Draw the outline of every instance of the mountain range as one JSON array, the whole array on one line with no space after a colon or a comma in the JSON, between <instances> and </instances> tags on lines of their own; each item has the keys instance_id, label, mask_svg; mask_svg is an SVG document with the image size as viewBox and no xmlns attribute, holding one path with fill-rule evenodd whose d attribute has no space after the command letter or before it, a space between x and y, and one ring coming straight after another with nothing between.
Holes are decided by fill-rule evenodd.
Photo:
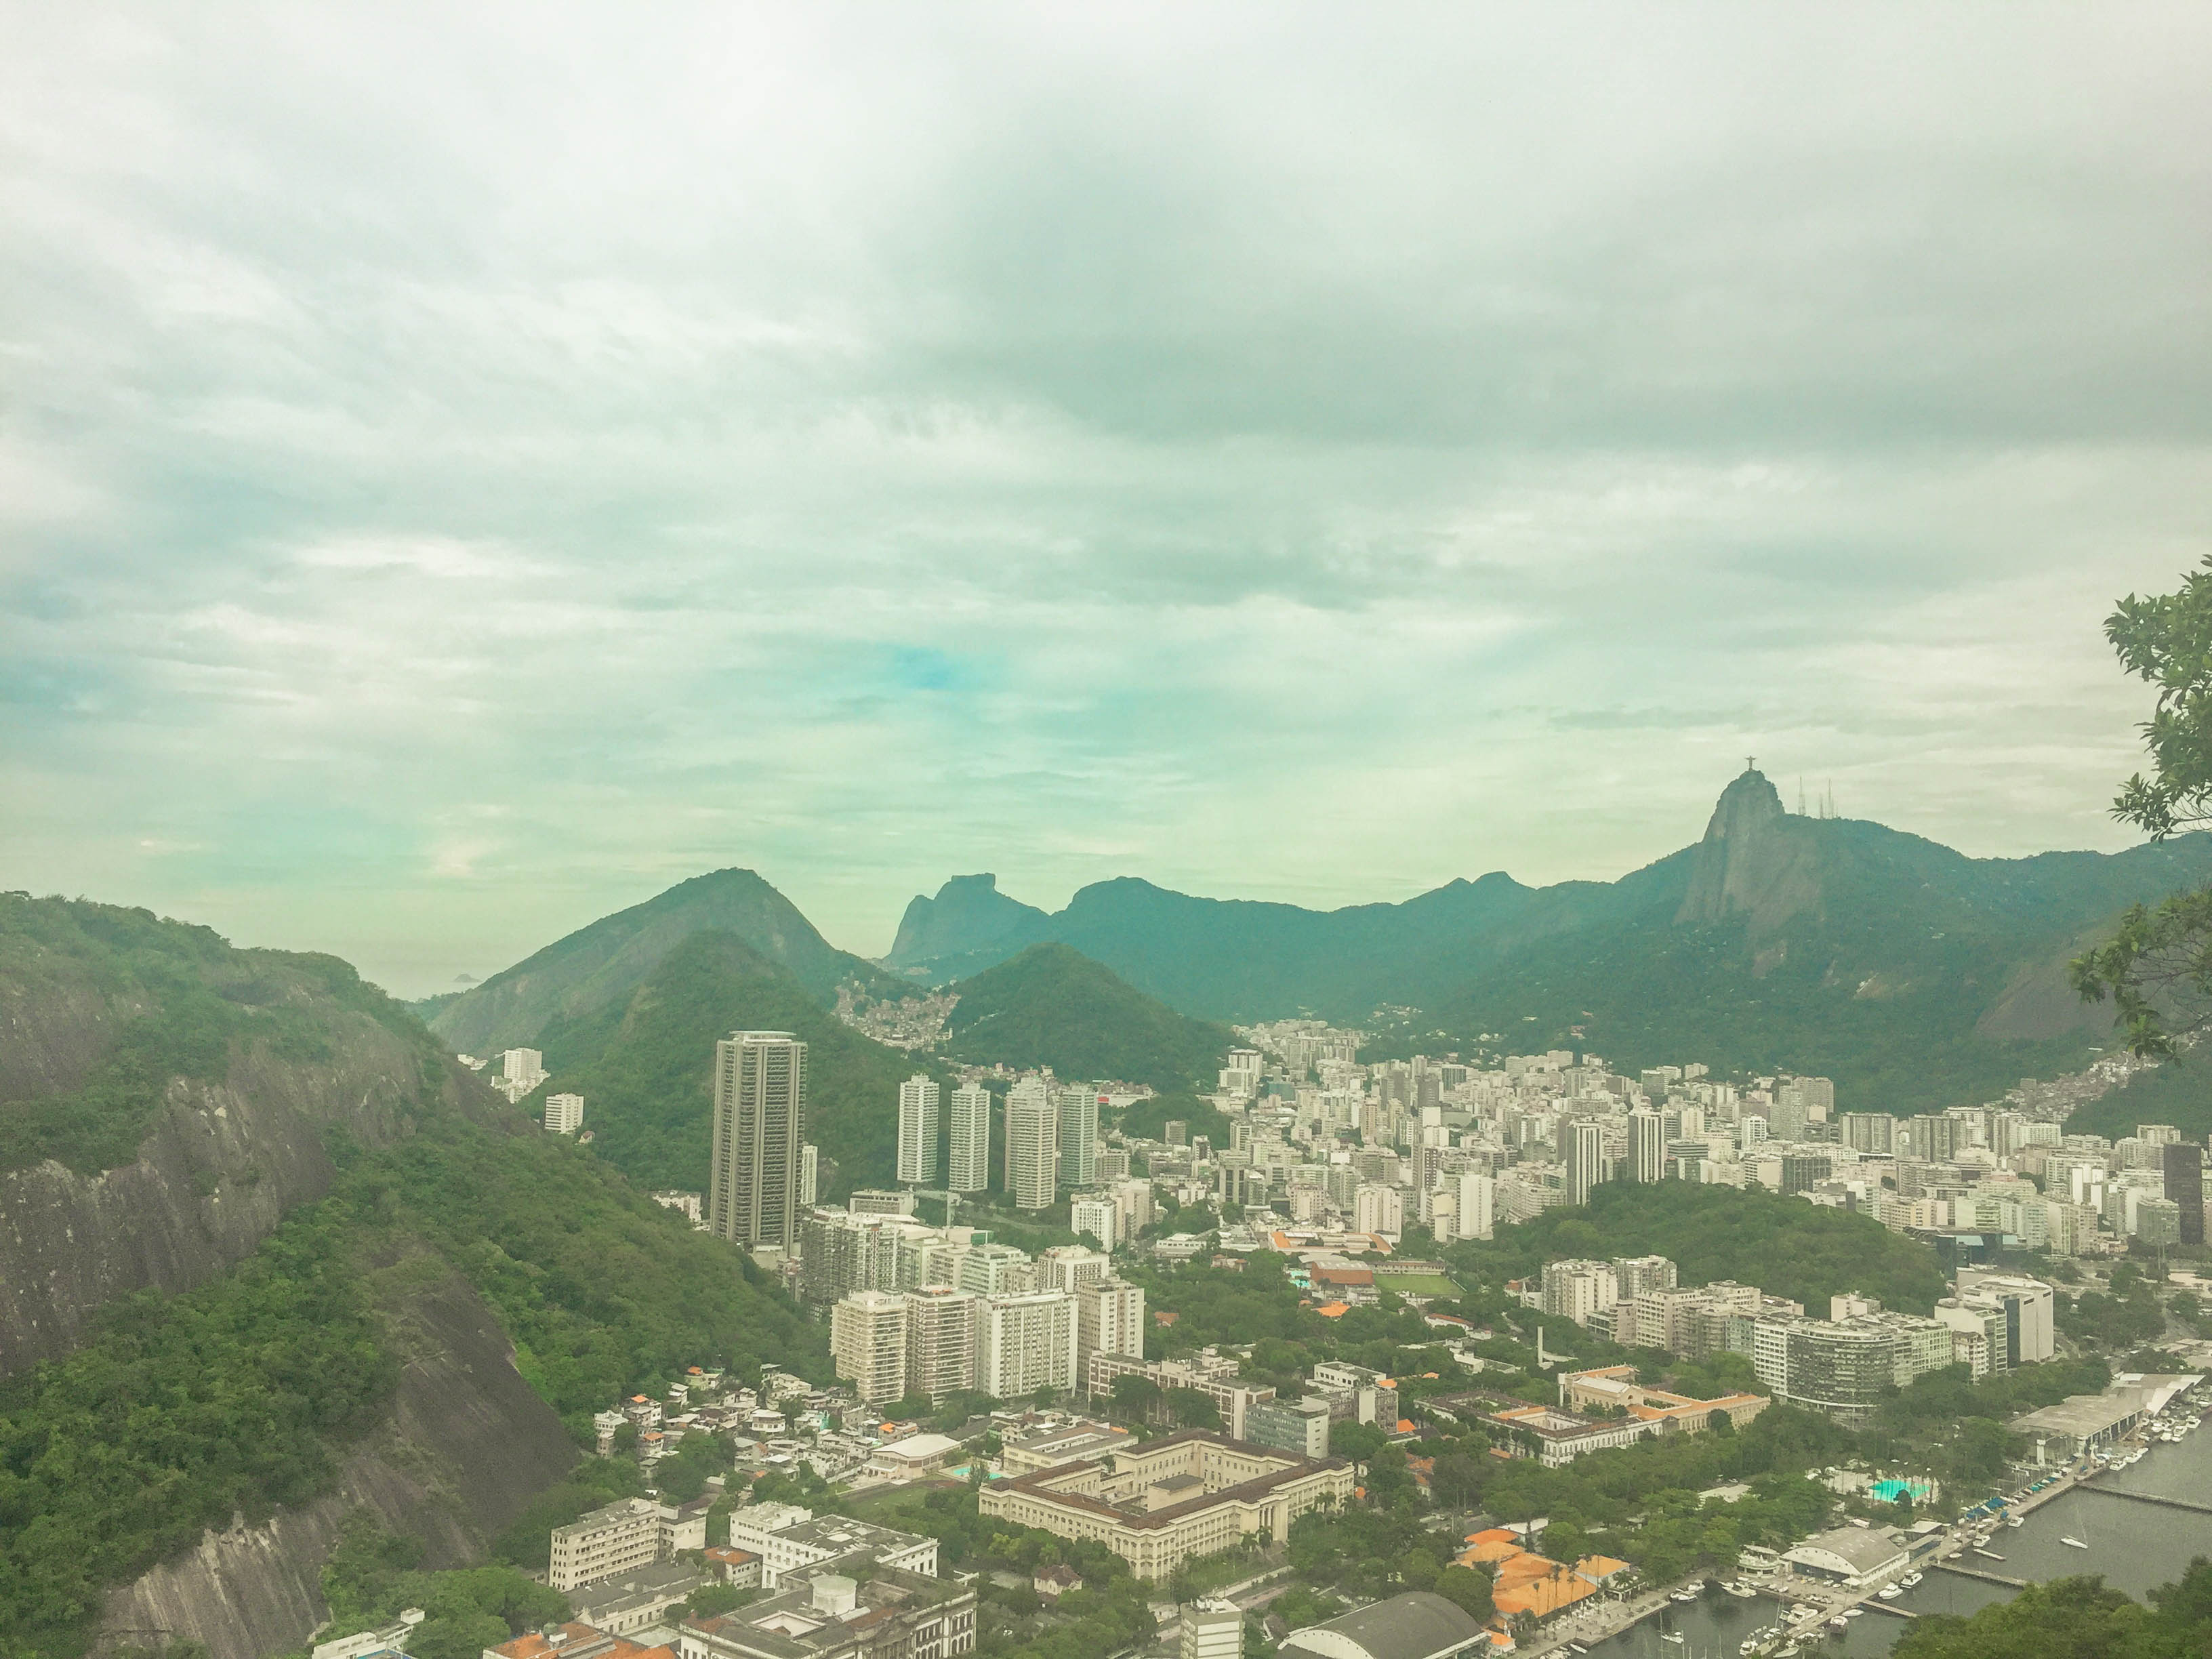
<instances>
[{"instance_id":1,"label":"mountain range","mask_svg":"<svg viewBox=\"0 0 2212 1659\"><path fill-rule=\"evenodd\" d=\"M1126 877L1084 887L1056 914L1018 902L987 874L957 877L907 906L891 952L878 964L834 949L775 889L750 870L716 871L580 930L428 1014L437 1034L475 1053L523 1042L558 1049L560 1032L624 1006L683 939L706 931L731 934L826 1006L841 983L865 999L943 985L957 992L945 1053L953 1058L1126 1077L1176 1089L1202 1081L1227 1024L1307 1014L1368 1029L1372 1055L1452 1049L1472 1054L1573 1047L1628 1066L1697 1059L1724 1071L1794 1070L1833 1076L1850 1108L1908 1111L1990 1096L2018 1079L2076 1066L2109 1034L2109 1017L2071 993L2065 964L2126 906L2212 878L2212 835L2195 834L2112 854L2077 852L1981 860L1872 822L1790 814L1766 776L1748 768L1723 791L1700 840L1617 880L1530 887L1500 872L1455 881L1407 901L1317 911L1283 903L1198 897ZM1111 1030L1123 1040L1102 1051L1079 1034Z\"/></svg>"},{"instance_id":2,"label":"mountain range","mask_svg":"<svg viewBox=\"0 0 2212 1659\"><path fill-rule=\"evenodd\" d=\"M1402 902L1315 911L1285 904L1198 898L1127 877L1084 887L1056 914L1019 902L988 875L962 876L908 904L884 967L921 984L971 975L1043 941L1067 945L1188 1017L1238 1023L1305 1012L1377 1031L1376 1053L1449 1046L1471 1051L1587 1048L1620 1065L1699 1059L1722 1068L1794 1069L1833 1075L1869 1109L1911 1109L2002 1086L2021 1074L2075 1062L2110 1030L2107 1015L2078 1002L2066 982L2065 963L2123 908L2212 878L2212 836L2196 834L2116 854L2049 853L2018 859L1977 859L1876 823L1790 814L1769 779L1749 768L1725 788L1699 841L1617 880L1529 888L1500 872L1449 884Z\"/></svg>"}]
</instances>

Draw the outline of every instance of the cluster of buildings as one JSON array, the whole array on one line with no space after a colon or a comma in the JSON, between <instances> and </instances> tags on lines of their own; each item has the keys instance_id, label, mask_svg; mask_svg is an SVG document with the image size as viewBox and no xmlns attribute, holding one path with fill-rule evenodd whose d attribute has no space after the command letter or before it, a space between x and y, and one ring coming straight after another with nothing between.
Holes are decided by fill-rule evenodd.
<instances>
[{"instance_id":1,"label":"cluster of buildings","mask_svg":"<svg viewBox=\"0 0 2212 1659\"><path fill-rule=\"evenodd\" d=\"M1867 1422L1886 1394L1929 1371L1965 1362L1978 1376L2051 1358L2055 1353L2055 1291L2044 1281L1971 1265L1960 1267L1952 1293L1927 1318L1884 1310L1875 1299L1854 1294L1832 1297L1826 1318L1810 1317L1799 1304L1765 1295L1753 1286L1725 1281L1695 1287L1679 1285L1676 1264L1662 1256L1605 1261L1561 1261L1546 1264L1538 1283L1516 1286L1526 1304L1598 1330L1624 1346L1657 1348L1680 1358L1700 1361L1723 1351L1743 1354L1774 1397L1826 1413L1850 1427Z\"/></svg>"}]
</instances>

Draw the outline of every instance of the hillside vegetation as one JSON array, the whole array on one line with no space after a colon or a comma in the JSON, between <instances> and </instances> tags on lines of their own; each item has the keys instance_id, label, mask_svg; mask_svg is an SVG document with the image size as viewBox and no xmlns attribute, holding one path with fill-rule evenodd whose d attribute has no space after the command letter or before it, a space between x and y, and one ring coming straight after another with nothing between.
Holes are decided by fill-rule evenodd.
<instances>
[{"instance_id":1,"label":"hillside vegetation","mask_svg":"<svg viewBox=\"0 0 2212 1659\"><path fill-rule=\"evenodd\" d=\"M836 1170L823 1193L888 1183L894 1175L897 1088L914 1072L933 1068L860 1035L839 1021L791 974L731 933L695 933L675 946L631 996L574 1021L556 1023L543 1034L552 1090L582 1093L597 1155L643 1187L700 1189L707 1183L712 1110L712 1065L716 1041L737 1029L788 1030L808 1042L808 1136Z\"/></svg>"},{"instance_id":2,"label":"hillside vegetation","mask_svg":"<svg viewBox=\"0 0 2212 1659\"><path fill-rule=\"evenodd\" d=\"M431 1029L458 1050L483 1056L511 1046L538 1046L556 1022L576 1022L610 1006L621 1007L684 940L706 933L729 933L788 971L818 1002L830 1003L839 983L850 981L873 994L895 995L909 988L870 963L831 946L786 896L751 870L727 869L691 878L641 904L605 917L555 942L435 1009Z\"/></svg>"},{"instance_id":3,"label":"hillside vegetation","mask_svg":"<svg viewBox=\"0 0 2212 1659\"><path fill-rule=\"evenodd\" d=\"M2150 1070L2134 1073L2128 1081L2076 1109L2064 1125L2067 1133L2101 1134L2115 1139L2133 1135L2138 1125L2154 1123L2175 1125L2185 1139L2203 1141L2212 1136L2212 1047L2198 1045Z\"/></svg>"},{"instance_id":4,"label":"hillside vegetation","mask_svg":"<svg viewBox=\"0 0 2212 1659\"><path fill-rule=\"evenodd\" d=\"M1595 1188L1587 1206L1556 1206L1527 1223L1498 1226L1492 1240L1461 1242L1449 1248L1449 1260L1491 1284L1535 1274L1544 1262L1563 1259L1606 1259L1656 1254L1674 1260L1684 1285L1734 1279L1799 1303L1824 1317L1830 1297L1853 1291L1876 1297L1888 1308L1926 1316L1945 1291L1944 1276L1930 1248L1887 1230L1874 1218L1759 1190L1667 1182L1652 1185L1608 1182Z\"/></svg>"},{"instance_id":5,"label":"hillside vegetation","mask_svg":"<svg viewBox=\"0 0 2212 1659\"><path fill-rule=\"evenodd\" d=\"M1048 1066L1063 1078L1123 1079L1146 1084L1164 1091L1214 1087L1232 1036L1226 1028L1182 1016L1065 945L1037 945L958 985L947 1053L958 1060L1028 1069Z\"/></svg>"},{"instance_id":6,"label":"hillside vegetation","mask_svg":"<svg viewBox=\"0 0 2212 1659\"><path fill-rule=\"evenodd\" d=\"M248 1049L302 1066L318 1065L346 1040L349 1017L366 1017L413 1047L427 1075L440 1068L437 1046L404 1007L361 980L350 965L330 956L234 948L213 931L120 907L0 893L0 1009L9 1039L0 1048L0 1171L25 1168L51 1158L84 1175L129 1164L174 1079L220 1080Z\"/></svg>"},{"instance_id":7,"label":"hillside vegetation","mask_svg":"<svg viewBox=\"0 0 2212 1659\"><path fill-rule=\"evenodd\" d=\"M688 1363L726 1363L744 1375L769 1362L825 1375L822 1338L739 1252L632 1191L577 1148L536 1133L502 1134L466 1123L441 1123L392 1151L356 1158L331 1198L297 1212L241 1267L183 1297L135 1297L105 1311L91 1343L0 1389L0 1652L76 1654L106 1591L241 1513L252 1522L328 1490L349 1446L381 1419L398 1377L380 1300L409 1282L457 1268L483 1297L515 1346L517 1368L582 1443L592 1413L638 1388L660 1389Z\"/></svg>"},{"instance_id":8,"label":"hillside vegetation","mask_svg":"<svg viewBox=\"0 0 2212 1659\"><path fill-rule=\"evenodd\" d=\"M1848 1109L1906 1113L1992 1097L2024 1074L2047 1075L2077 1066L2110 1034L2111 1010L2085 1007L2067 986L2066 963L2130 902L2156 898L2212 877L2212 835L2193 834L2112 854L2051 853L2023 859L1980 860L1874 823L1789 814L1769 779L1748 770L1724 790L1704 839L1615 880L1528 888L1498 872L1447 884L1405 902L1317 912L1289 905L1199 898L1126 878L1085 887L1054 915L1018 903L984 878L963 878L910 906L890 963L904 973L933 980L1008 958L1044 939L1070 946L1186 1016L1241 1021L1312 1012L1374 1030L1385 1006L1417 1010L1374 1054L1589 1048L1629 1068L1697 1059L1728 1072L1789 1069L1833 1077Z\"/></svg>"}]
</instances>

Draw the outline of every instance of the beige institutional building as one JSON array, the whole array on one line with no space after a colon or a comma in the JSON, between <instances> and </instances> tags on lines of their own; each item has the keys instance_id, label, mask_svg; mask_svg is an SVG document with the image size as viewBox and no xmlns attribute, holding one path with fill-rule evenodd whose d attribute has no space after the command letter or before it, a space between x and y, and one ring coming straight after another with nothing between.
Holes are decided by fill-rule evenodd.
<instances>
[{"instance_id":1,"label":"beige institutional building","mask_svg":"<svg viewBox=\"0 0 2212 1659\"><path fill-rule=\"evenodd\" d=\"M1119 1446L1109 1457L1072 1462L985 1485L978 1497L981 1514L1039 1528L1064 1538L1097 1540L1125 1559L1139 1579L1163 1579L1187 1559L1218 1552L1257 1533L1284 1540L1297 1516L1347 1499L1354 1490L1352 1468L1341 1459L1311 1460L1193 1430L1139 1445Z\"/></svg>"}]
</instances>

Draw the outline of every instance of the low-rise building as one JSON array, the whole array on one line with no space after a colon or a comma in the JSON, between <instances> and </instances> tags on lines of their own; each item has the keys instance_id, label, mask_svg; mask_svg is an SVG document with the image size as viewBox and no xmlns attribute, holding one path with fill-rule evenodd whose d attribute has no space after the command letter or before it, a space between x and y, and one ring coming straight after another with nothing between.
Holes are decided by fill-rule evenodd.
<instances>
[{"instance_id":1,"label":"low-rise building","mask_svg":"<svg viewBox=\"0 0 2212 1659\"><path fill-rule=\"evenodd\" d=\"M971 1584L889 1565L863 1548L795 1571L776 1593L719 1616L686 1619L678 1628L679 1659L956 1659L975 1647L976 1594Z\"/></svg>"},{"instance_id":2,"label":"low-rise building","mask_svg":"<svg viewBox=\"0 0 2212 1659\"><path fill-rule=\"evenodd\" d=\"M667 1560L596 1581L572 1593L570 1600L578 1620L598 1630L617 1636L640 1631L663 1621L671 1609L684 1601L707 1580L704 1569L681 1562Z\"/></svg>"},{"instance_id":3,"label":"low-rise building","mask_svg":"<svg viewBox=\"0 0 2212 1659\"><path fill-rule=\"evenodd\" d=\"M910 1534L842 1516L818 1516L800 1506L768 1504L743 1506L731 1514L729 1545L760 1556L762 1586L775 1589L789 1576L854 1551L866 1551L884 1567L933 1576L938 1569L939 1542L935 1538Z\"/></svg>"},{"instance_id":4,"label":"low-rise building","mask_svg":"<svg viewBox=\"0 0 2212 1659\"><path fill-rule=\"evenodd\" d=\"M1127 1561L1134 1576L1149 1581L1168 1576L1186 1559L1218 1552L1255 1534L1284 1540L1297 1516L1352 1495L1352 1471L1340 1459L1311 1460L1195 1430L1124 1449L1109 1461L1087 1461L988 1484L978 1496L981 1513L1041 1528L1061 1537L1097 1540Z\"/></svg>"},{"instance_id":5,"label":"low-rise building","mask_svg":"<svg viewBox=\"0 0 2212 1659\"><path fill-rule=\"evenodd\" d=\"M1490 1631L1455 1603L1431 1592L1412 1592L1387 1598L1325 1622L1294 1631L1284 1639L1279 1651L1296 1659L1457 1659L1458 1656L1489 1652L1492 1645Z\"/></svg>"},{"instance_id":6,"label":"low-rise building","mask_svg":"<svg viewBox=\"0 0 2212 1659\"><path fill-rule=\"evenodd\" d=\"M1875 1583L1904 1570L1909 1560L1909 1547L1891 1533L1880 1528L1848 1526L1812 1536L1782 1554L1782 1560L1793 1574L1855 1588Z\"/></svg>"}]
</instances>

